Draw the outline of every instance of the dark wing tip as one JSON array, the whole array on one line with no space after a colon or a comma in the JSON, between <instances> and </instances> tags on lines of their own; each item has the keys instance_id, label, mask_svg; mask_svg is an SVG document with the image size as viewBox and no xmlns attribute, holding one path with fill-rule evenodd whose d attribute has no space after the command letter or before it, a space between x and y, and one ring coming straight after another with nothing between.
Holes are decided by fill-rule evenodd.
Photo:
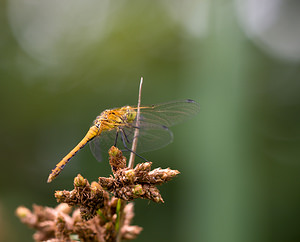
<instances>
[{"instance_id":1,"label":"dark wing tip","mask_svg":"<svg viewBox=\"0 0 300 242\"><path fill-rule=\"evenodd\" d=\"M191 103L196 103L194 100L190 99L186 99L186 102Z\"/></svg>"},{"instance_id":2,"label":"dark wing tip","mask_svg":"<svg viewBox=\"0 0 300 242\"><path fill-rule=\"evenodd\" d=\"M191 106L194 106L199 112L200 108L200 105L195 101L191 99L186 99L185 102L187 103L194 104Z\"/></svg>"}]
</instances>

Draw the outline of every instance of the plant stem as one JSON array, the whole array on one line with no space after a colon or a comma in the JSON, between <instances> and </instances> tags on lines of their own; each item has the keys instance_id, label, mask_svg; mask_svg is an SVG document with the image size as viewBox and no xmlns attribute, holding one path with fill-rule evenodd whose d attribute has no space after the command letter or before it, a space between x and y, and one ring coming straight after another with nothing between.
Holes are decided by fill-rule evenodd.
<instances>
[{"instance_id":1,"label":"plant stem","mask_svg":"<svg viewBox=\"0 0 300 242\"><path fill-rule=\"evenodd\" d=\"M138 139L139 132L139 128L140 110L141 98L141 94L143 82L143 77L141 77L139 89L138 103L137 108L136 125L135 131L134 133L134 137L131 150L135 152L136 152ZM132 169L134 165L135 155L135 153L131 152L129 160L128 167Z\"/></svg>"},{"instance_id":2,"label":"plant stem","mask_svg":"<svg viewBox=\"0 0 300 242\"><path fill-rule=\"evenodd\" d=\"M139 132L139 128L140 111L141 97L141 93L143 81L143 77L141 77L139 89L138 103L137 108L136 124L136 128L134 133L134 137L131 149L133 152L132 152L131 152L129 160L128 165L129 168L133 169L134 164L135 156L134 152L136 152L138 139ZM121 231L124 219L124 209L126 205L126 201L121 199L120 200L121 204L120 208L121 206L119 217L119 224L116 238L116 242L121 242L122 236L122 235Z\"/></svg>"}]
</instances>

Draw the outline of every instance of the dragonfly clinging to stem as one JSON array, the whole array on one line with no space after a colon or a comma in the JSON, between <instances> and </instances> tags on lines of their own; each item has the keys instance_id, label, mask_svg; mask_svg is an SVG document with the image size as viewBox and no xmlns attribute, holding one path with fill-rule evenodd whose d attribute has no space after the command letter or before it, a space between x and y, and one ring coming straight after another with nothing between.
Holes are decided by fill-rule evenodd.
<instances>
[{"instance_id":1,"label":"dragonfly clinging to stem","mask_svg":"<svg viewBox=\"0 0 300 242\"><path fill-rule=\"evenodd\" d=\"M48 183L52 182L60 173L65 166L76 153L88 143L89 143L93 154L97 160L102 160L102 151L107 152L105 148L114 145L116 146L119 138L121 139L121 147L130 152L135 152L128 148L128 144L138 137L134 137L134 131L137 127L136 121L137 111L137 107L133 106L125 106L120 108L108 109L102 112L95 120L85 136L56 166L52 171L47 180ZM140 117L138 125L139 132L137 149L135 154L139 156L140 153L161 148L173 141L173 135L169 128L169 127L186 120L191 116L195 114L199 111L199 105L193 100L188 99L186 100L174 101L166 103L148 106L144 106L140 107Z\"/></svg>"}]
</instances>

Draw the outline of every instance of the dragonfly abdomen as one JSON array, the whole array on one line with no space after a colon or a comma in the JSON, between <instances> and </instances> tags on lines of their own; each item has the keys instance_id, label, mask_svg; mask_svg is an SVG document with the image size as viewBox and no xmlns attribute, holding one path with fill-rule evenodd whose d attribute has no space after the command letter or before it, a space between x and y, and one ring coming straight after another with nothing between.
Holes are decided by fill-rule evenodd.
<instances>
[{"instance_id":1,"label":"dragonfly abdomen","mask_svg":"<svg viewBox=\"0 0 300 242\"><path fill-rule=\"evenodd\" d=\"M48 178L47 182L49 183L53 181L60 173L66 165L77 152L81 149L91 140L95 137L99 135L101 131L100 130L97 126L93 125L89 130L85 136L76 146L76 147L71 150L56 166L52 171Z\"/></svg>"}]
</instances>

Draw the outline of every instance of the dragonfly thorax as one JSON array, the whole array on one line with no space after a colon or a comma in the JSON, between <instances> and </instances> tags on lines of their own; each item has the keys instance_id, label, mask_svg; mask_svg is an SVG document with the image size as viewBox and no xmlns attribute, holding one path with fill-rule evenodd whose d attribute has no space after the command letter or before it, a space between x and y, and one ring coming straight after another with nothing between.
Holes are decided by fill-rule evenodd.
<instances>
[{"instance_id":1,"label":"dragonfly thorax","mask_svg":"<svg viewBox=\"0 0 300 242\"><path fill-rule=\"evenodd\" d=\"M104 111L98 116L97 117L94 122L94 125L101 129L102 131L107 130L111 130L122 126L126 126L134 121L136 117L136 112L133 107L127 106L125 106L121 108L112 109L108 109Z\"/></svg>"}]
</instances>

